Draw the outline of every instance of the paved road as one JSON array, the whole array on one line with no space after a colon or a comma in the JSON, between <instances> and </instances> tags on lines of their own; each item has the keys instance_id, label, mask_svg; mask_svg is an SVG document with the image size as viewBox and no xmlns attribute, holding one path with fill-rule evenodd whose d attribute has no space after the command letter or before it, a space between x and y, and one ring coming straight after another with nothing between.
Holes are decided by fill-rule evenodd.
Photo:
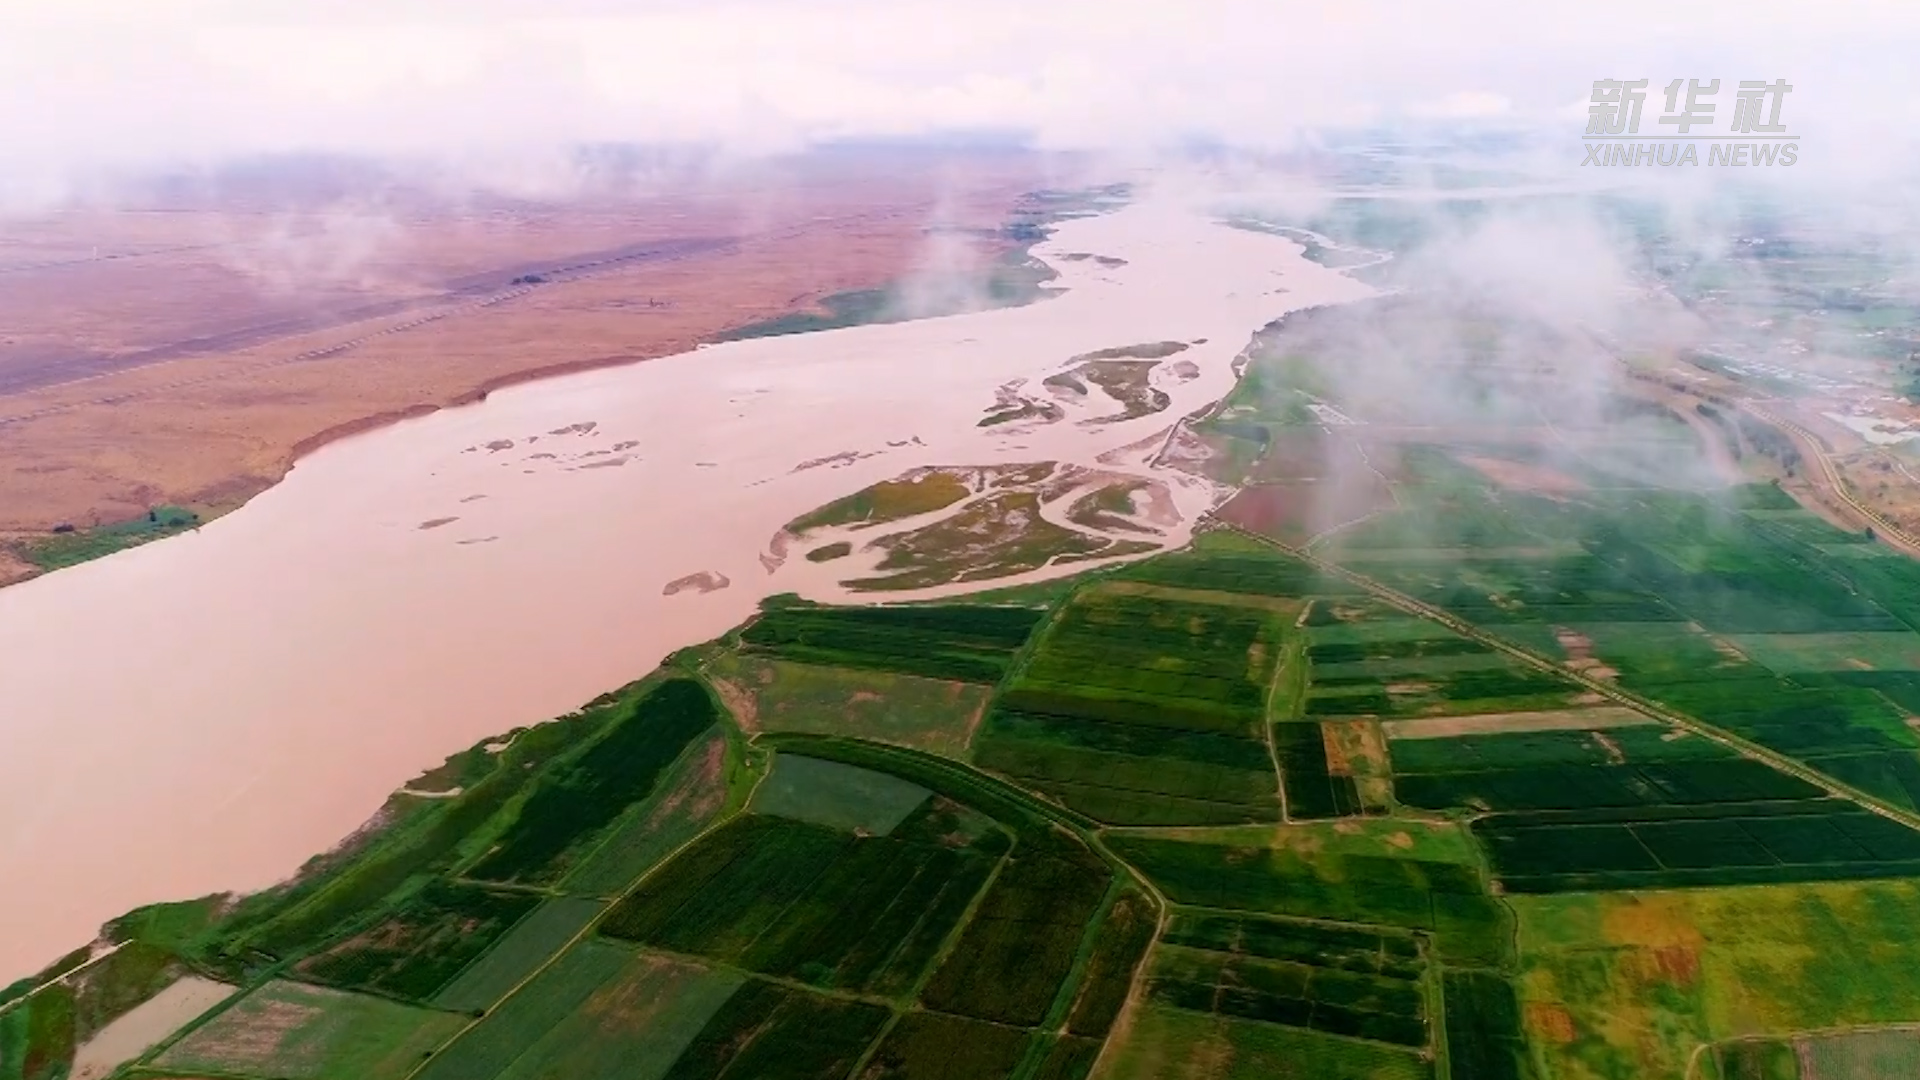
<instances>
[{"instance_id":1,"label":"paved road","mask_svg":"<svg viewBox=\"0 0 1920 1080\"><path fill-rule=\"evenodd\" d=\"M1920 831L1920 814L1895 806L1850 785L1841 782L1790 757L1688 715L1679 713L1609 682L1594 677L1491 634L1450 613L1406 595L1368 577L1279 542L1229 525L1234 531L1277 548L1326 573L1340 577L1392 605L1434 621L1538 669L1552 671L1609 700L1644 713L1725 746L1821 788L1836 797L1843 798Z\"/></svg>"}]
</instances>

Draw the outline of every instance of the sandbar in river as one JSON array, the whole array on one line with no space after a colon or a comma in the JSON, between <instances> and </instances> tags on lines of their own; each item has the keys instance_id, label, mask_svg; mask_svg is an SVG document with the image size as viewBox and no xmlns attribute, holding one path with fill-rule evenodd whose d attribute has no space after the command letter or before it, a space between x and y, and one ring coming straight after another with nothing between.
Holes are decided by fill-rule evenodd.
<instances>
[{"instance_id":1,"label":"sandbar in river","mask_svg":"<svg viewBox=\"0 0 1920 1080\"><path fill-rule=\"evenodd\" d=\"M1060 460L1095 466L1097 456L1140 441L1232 388L1231 362L1257 328L1289 310L1366 296L1366 287L1302 258L1294 242L1219 225L1181 208L1149 204L1068 222L1035 251L1058 269L1065 295L1029 307L720 345L640 364L539 382L328 446L299 463L279 486L199 530L0 590L0 882L0 983L90 939L102 922L142 903L271 885L354 829L409 777L488 735L563 713L652 669L671 650L724 633L773 591L836 599L836 566L791 559L773 574L759 560L780 526L818 505L918 466ZM998 387L1017 377L1037 383L1075 354L1145 342L1205 340L1179 356L1197 366L1165 412L1111 425L1055 424L1014 432L977 426ZM1190 484L1175 493L1188 520L1215 494ZM728 587L663 591L668 582L709 573ZM1059 260L1063 252L1095 252L1126 264Z\"/></svg>"}]
</instances>

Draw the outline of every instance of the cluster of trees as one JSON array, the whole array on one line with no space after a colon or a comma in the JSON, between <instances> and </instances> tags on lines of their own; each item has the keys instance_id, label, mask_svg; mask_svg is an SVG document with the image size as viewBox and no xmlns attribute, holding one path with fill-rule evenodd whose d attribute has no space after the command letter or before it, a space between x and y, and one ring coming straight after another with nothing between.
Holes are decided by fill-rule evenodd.
<instances>
[{"instance_id":1,"label":"cluster of trees","mask_svg":"<svg viewBox=\"0 0 1920 1080\"><path fill-rule=\"evenodd\" d=\"M1790 437L1773 426L1742 414L1738 419L1739 427L1747 442L1754 450L1779 462L1789 476L1794 475L1802 460L1800 453Z\"/></svg>"}]
</instances>

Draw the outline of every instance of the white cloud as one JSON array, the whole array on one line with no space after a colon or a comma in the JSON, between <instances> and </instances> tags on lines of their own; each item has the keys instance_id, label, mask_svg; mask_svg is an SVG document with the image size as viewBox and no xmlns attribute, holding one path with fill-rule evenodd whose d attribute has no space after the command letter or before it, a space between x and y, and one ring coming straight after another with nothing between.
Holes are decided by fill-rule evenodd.
<instances>
[{"instance_id":1,"label":"white cloud","mask_svg":"<svg viewBox=\"0 0 1920 1080\"><path fill-rule=\"evenodd\" d=\"M811 138L990 128L1029 130L1048 146L1138 149L1196 136L1260 146L1285 145L1303 132L1400 116L1569 125L1583 113L1563 108L1600 77L1792 78L1802 90L1794 109L1848 119L1866 142L1878 117L1908 119L1907 61L1920 41L1920 7L1904 0L1834 0L1812 11L1796 0L1615 0L1602 18L1569 20L1563 7L1513 0L1464 0L1444 5L1385 0L238 0L0 0L0 186L42 183L92 167L204 162L247 153L304 150L469 157L546 151L577 140L716 142L741 151L786 147Z\"/></svg>"},{"instance_id":2,"label":"white cloud","mask_svg":"<svg viewBox=\"0 0 1920 1080\"><path fill-rule=\"evenodd\" d=\"M1504 95L1481 91L1458 91L1433 102L1417 102L1407 108L1408 115L1430 119L1482 119L1506 116L1512 112L1512 101Z\"/></svg>"}]
</instances>

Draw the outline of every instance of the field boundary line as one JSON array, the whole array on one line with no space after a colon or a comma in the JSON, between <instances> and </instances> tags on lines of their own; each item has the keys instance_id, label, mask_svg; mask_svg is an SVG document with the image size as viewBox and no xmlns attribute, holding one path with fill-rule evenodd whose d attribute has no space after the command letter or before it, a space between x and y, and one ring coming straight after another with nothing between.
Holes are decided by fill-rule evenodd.
<instances>
[{"instance_id":1,"label":"field boundary line","mask_svg":"<svg viewBox=\"0 0 1920 1080\"><path fill-rule=\"evenodd\" d=\"M13 1009L25 1003L43 991L70 978L110 957L130 942L131 938L126 941L115 942L103 951L90 957L81 963L38 985L20 996L0 1006L0 1015L4 1015Z\"/></svg>"},{"instance_id":2,"label":"field boundary line","mask_svg":"<svg viewBox=\"0 0 1920 1080\"><path fill-rule=\"evenodd\" d=\"M1693 1080L1699 1055L1721 1045L1776 1041L1791 1043L1803 1038L1818 1038L1887 1032L1920 1032L1920 1021L1893 1021L1884 1023L1871 1023L1802 1029L1776 1034L1754 1034L1733 1036L1699 1043L1690 1055L1683 1080Z\"/></svg>"},{"instance_id":3,"label":"field boundary line","mask_svg":"<svg viewBox=\"0 0 1920 1080\"><path fill-rule=\"evenodd\" d=\"M1002 874L1020 843L1017 838L998 858L989 874L931 958L904 993L905 1006L893 1006L891 1016L864 1049L847 1073L849 1077L859 1076L900 1021L909 1011L915 1011L915 1005L928 984L951 953L987 896ZM1006 828L1002 823L995 821L996 828Z\"/></svg>"},{"instance_id":4,"label":"field boundary line","mask_svg":"<svg viewBox=\"0 0 1920 1080\"><path fill-rule=\"evenodd\" d=\"M1724 729L1659 704L1627 690L1572 669L1489 632L1453 614L1406 595L1371 578L1268 537L1222 522L1222 526L1285 552L1306 563L1355 584L1396 607L1431 620L1472 639L1519 659L1536 669L1553 672L1590 691L1715 742L1767 765L1920 832L1920 814L1899 808L1809 766Z\"/></svg>"},{"instance_id":5,"label":"field boundary line","mask_svg":"<svg viewBox=\"0 0 1920 1080\"><path fill-rule=\"evenodd\" d=\"M433 1053L403 1075L402 1080L414 1080L440 1057L441 1052L456 1044L498 1011L503 1004L515 996L584 940L596 933L600 925L611 912L687 849L739 816L771 772L770 768L758 776L741 809L721 817L669 852L627 886L578 931L531 972L494 1001L480 1016L472 1018L465 1026L434 1048Z\"/></svg>"},{"instance_id":6,"label":"field boundary line","mask_svg":"<svg viewBox=\"0 0 1920 1080\"><path fill-rule=\"evenodd\" d=\"M591 863L592 859L609 846L635 818L644 816L663 792L657 787L644 798L637 801L615 818L604 830L605 835L589 849L580 855L572 866L551 887L544 887L543 891L556 896L577 895L563 892L568 879ZM719 727L721 740L725 741L725 720L716 719L715 723L688 742L679 754L662 768L656 778L656 784L680 767L683 762L691 760L695 751L706 744L705 736ZM694 674L723 710L724 702L709 684L702 671ZM721 780L724 788L724 754L723 750Z\"/></svg>"},{"instance_id":7,"label":"field boundary line","mask_svg":"<svg viewBox=\"0 0 1920 1080\"><path fill-rule=\"evenodd\" d=\"M1275 725L1281 721L1274 714L1274 703L1283 679L1290 677L1294 663L1307 663L1305 647L1300 642L1305 630L1296 623L1293 634L1288 634L1282 646L1282 658L1268 687L1267 697L1262 713L1262 735L1274 772L1282 825L1292 823L1284 773L1278 757L1274 733ZM1313 602L1310 598L1302 609L1302 617Z\"/></svg>"}]
</instances>

